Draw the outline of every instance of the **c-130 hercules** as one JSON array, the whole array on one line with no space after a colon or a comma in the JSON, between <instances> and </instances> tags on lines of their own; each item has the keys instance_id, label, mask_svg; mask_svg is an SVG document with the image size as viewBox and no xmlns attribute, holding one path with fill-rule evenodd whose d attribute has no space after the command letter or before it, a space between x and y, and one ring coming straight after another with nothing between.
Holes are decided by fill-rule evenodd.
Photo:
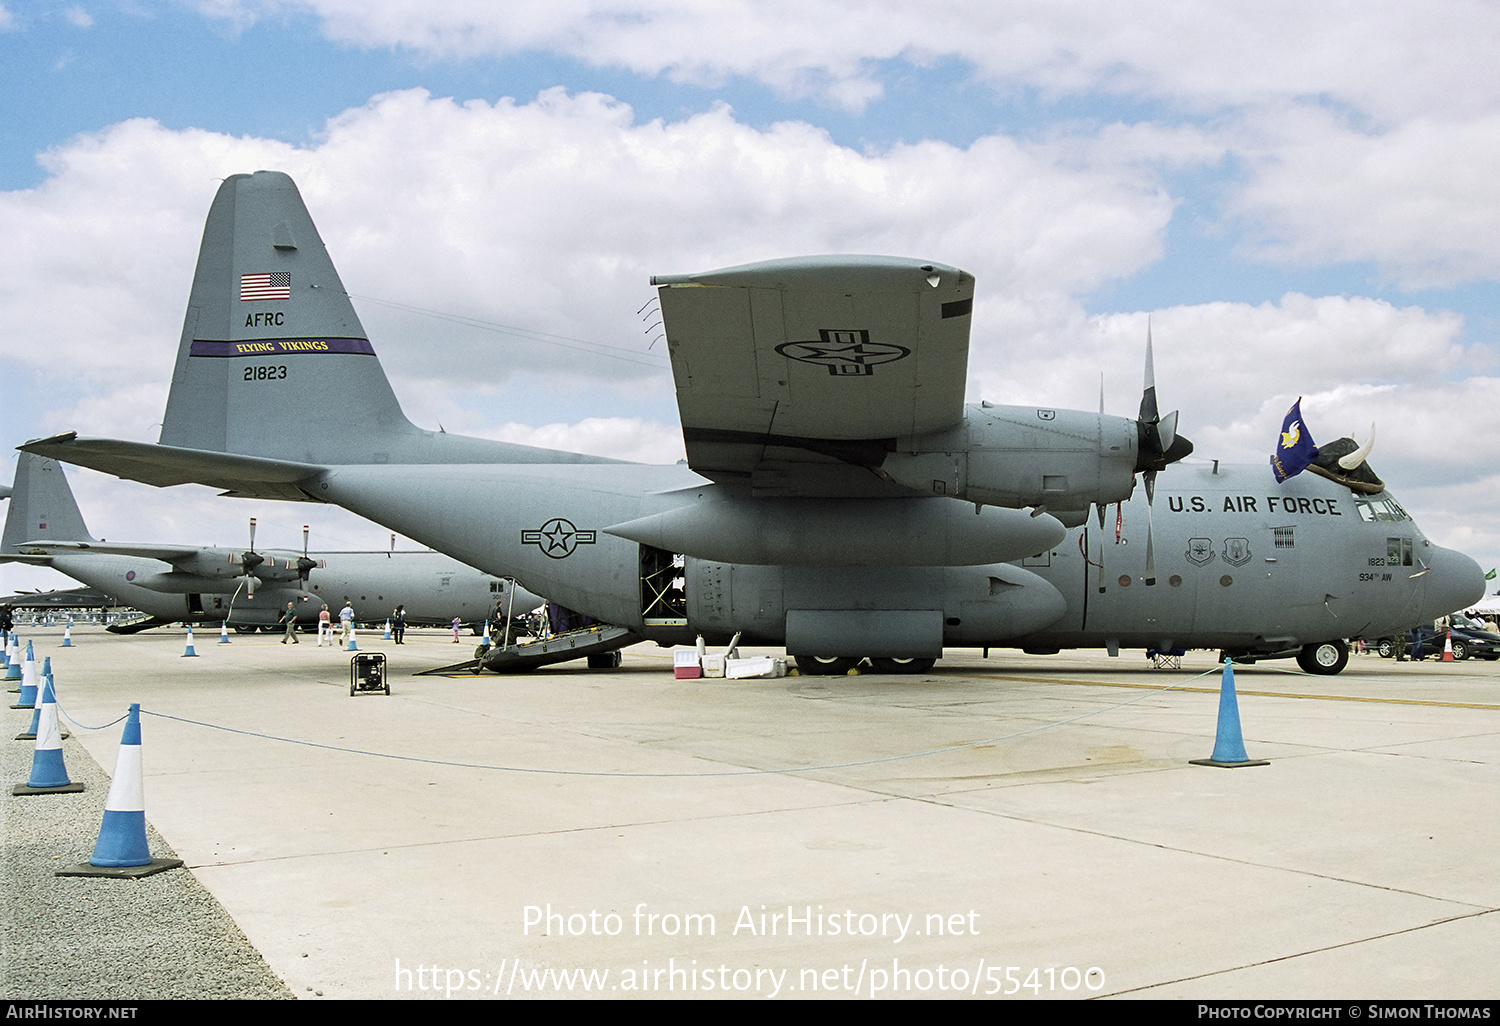
<instances>
[{"instance_id":1,"label":"c-130 hercules","mask_svg":"<svg viewBox=\"0 0 1500 1026\"><path fill-rule=\"evenodd\" d=\"M1484 585L1474 560L1430 543L1387 493L1368 495L1306 473L1277 485L1268 467L1171 466L1193 449L1158 412L1150 373L1139 419L1049 408L963 404L974 279L955 267L887 257L808 257L656 279L687 450L687 465L653 466L421 430L405 418L292 179L264 171L225 179L208 215L159 444L57 436L21 448L160 487L195 481L245 496L331 502L569 607L666 645L740 633L744 643L783 644L805 671L841 672L867 656L879 672L927 670L947 647L1017 647L1033 653L1080 647L1214 648L1248 658L1295 654L1309 672L1337 673L1348 660L1344 638L1383 635L1478 601ZM1102 507L1130 499L1139 472L1150 494L1160 472L1165 509L1130 502L1107 532ZM1086 526L1091 505L1100 511L1098 531Z\"/></svg>"}]
</instances>

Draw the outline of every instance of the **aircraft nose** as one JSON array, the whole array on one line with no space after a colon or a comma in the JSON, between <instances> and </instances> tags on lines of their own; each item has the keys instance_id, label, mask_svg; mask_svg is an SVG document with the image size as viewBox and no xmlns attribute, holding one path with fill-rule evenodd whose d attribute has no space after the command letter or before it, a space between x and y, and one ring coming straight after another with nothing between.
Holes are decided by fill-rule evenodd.
<instances>
[{"instance_id":1,"label":"aircraft nose","mask_svg":"<svg viewBox=\"0 0 1500 1026\"><path fill-rule=\"evenodd\" d=\"M1485 583L1483 574L1477 562L1463 553L1433 545L1426 557L1430 572L1424 575L1424 619L1430 619L1475 605L1484 597Z\"/></svg>"}]
</instances>

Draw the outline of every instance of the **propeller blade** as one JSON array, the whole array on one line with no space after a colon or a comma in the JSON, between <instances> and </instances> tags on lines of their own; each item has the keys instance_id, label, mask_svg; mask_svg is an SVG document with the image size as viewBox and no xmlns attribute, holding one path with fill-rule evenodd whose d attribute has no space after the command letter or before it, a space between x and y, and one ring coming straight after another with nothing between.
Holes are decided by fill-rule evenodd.
<instances>
[{"instance_id":1,"label":"propeller blade","mask_svg":"<svg viewBox=\"0 0 1500 1026\"><path fill-rule=\"evenodd\" d=\"M1158 421L1159 417L1154 376L1154 368L1153 347L1150 324L1148 320L1148 334L1143 391L1138 419L1144 423L1154 423Z\"/></svg>"},{"instance_id":2,"label":"propeller blade","mask_svg":"<svg viewBox=\"0 0 1500 1026\"><path fill-rule=\"evenodd\" d=\"M1148 586L1154 586L1156 582L1154 555L1153 520L1152 513L1154 502L1155 471L1148 471L1143 475L1147 494L1148 514L1146 564L1144 583Z\"/></svg>"},{"instance_id":3,"label":"propeller blade","mask_svg":"<svg viewBox=\"0 0 1500 1026\"><path fill-rule=\"evenodd\" d=\"M1180 411L1173 411L1160 421L1156 428L1156 438L1160 453L1165 454L1170 451L1176 439L1176 430Z\"/></svg>"},{"instance_id":4,"label":"propeller blade","mask_svg":"<svg viewBox=\"0 0 1500 1026\"><path fill-rule=\"evenodd\" d=\"M1098 573L1098 589L1101 594L1105 592L1105 547L1104 540L1105 508L1104 504L1096 504L1097 516L1099 523L1099 550Z\"/></svg>"},{"instance_id":5,"label":"propeller blade","mask_svg":"<svg viewBox=\"0 0 1500 1026\"><path fill-rule=\"evenodd\" d=\"M1159 412L1154 375L1154 353L1149 323L1143 394L1137 424L1138 451L1136 468L1137 472L1158 471L1192 453L1194 447L1190 441L1177 433L1179 412L1174 411L1163 418Z\"/></svg>"},{"instance_id":6,"label":"propeller blade","mask_svg":"<svg viewBox=\"0 0 1500 1026\"><path fill-rule=\"evenodd\" d=\"M254 549L256 526L256 518L252 517L249 521L250 546L247 552L243 553L241 557L241 562L244 572L249 575L264 562L264 557L256 553ZM253 597L253 584L247 593L247 597Z\"/></svg>"}]
</instances>

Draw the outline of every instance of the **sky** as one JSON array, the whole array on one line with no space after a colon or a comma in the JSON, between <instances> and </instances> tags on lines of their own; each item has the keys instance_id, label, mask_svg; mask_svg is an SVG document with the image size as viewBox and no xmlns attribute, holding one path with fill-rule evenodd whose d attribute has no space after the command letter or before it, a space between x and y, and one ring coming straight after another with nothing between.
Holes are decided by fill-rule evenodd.
<instances>
[{"instance_id":1,"label":"sky","mask_svg":"<svg viewBox=\"0 0 1500 1026\"><path fill-rule=\"evenodd\" d=\"M665 349L642 319L651 277L813 253L882 253L957 264L976 275L968 399L1088 409L1135 415L1149 321L1162 409L1178 409L1197 459L1265 464L1284 413L1297 397L1314 440L1378 433L1370 463L1431 539L1500 565L1500 377L1500 61L1500 7L1481 2L1064 0L904 3L869 0L567 0L541 5L484 0L0 0L0 374L5 448L58 432L155 441L205 214L223 176L265 168L289 172L298 184L407 414L419 426L651 462L676 461L682 448ZM92 533L115 540L241 545L255 515L260 545L298 547L309 522L315 549L385 548L389 532L337 509L221 498L197 485L160 490L75 468L68 473ZM0 591L69 585L51 570L0 565Z\"/></svg>"}]
</instances>

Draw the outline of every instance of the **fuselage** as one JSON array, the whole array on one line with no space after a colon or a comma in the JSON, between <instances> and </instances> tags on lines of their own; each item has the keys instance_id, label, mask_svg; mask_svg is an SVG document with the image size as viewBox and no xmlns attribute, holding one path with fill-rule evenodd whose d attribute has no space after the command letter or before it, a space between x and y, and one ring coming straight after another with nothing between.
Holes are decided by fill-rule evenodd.
<instances>
[{"instance_id":1,"label":"fuselage","mask_svg":"<svg viewBox=\"0 0 1500 1026\"><path fill-rule=\"evenodd\" d=\"M1144 581L1147 511L1144 495L1109 510L1103 531L1094 519L1037 555L999 564L889 565L923 540L894 533L883 539L893 558L883 565L833 565L811 553L801 565L730 562L663 551L607 533L608 527L712 498L713 485L684 466L546 465L344 466L327 469L314 487L320 496L598 619L630 627L663 643L740 632L746 640L843 655L917 655L952 646L1017 646L1039 650L1112 645L1283 651L1308 643L1386 632L1473 603L1483 591L1479 568L1469 557L1432 545L1389 495L1363 496L1309 473L1278 486L1267 467L1175 466L1159 476L1154 514L1155 586ZM851 545L871 548L858 515L847 522ZM792 504L780 529L795 541L802 523ZM1102 539L1105 570L1101 593L1098 566ZM919 499L951 509L956 499Z\"/></svg>"},{"instance_id":2,"label":"fuselage","mask_svg":"<svg viewBox=\"0 0 1500 1026\"><path fill-rule=\"evenodd\" d=\"M78 554L56 553L50 561L55 569L159 619L217 623L227 620L231 626L267 626L279 623L289 602L294 603L300 624L315 624L325 603L335 619L347 596L360 619L378 620L389 616L397 604L403 604L410 624L448 624L455 616L467 622L482 621L493 614L498 604L508 608L512 583L471 568L435 551L315 553L322 566L310 570L305 588L300 581L263 581L251 594L242 577L221 582L195 577L189 581L162 560L101 553ZM521 589L515 589L514 606L517 613L535 608L542 600Z\"/></svg>"}]
</instances>

